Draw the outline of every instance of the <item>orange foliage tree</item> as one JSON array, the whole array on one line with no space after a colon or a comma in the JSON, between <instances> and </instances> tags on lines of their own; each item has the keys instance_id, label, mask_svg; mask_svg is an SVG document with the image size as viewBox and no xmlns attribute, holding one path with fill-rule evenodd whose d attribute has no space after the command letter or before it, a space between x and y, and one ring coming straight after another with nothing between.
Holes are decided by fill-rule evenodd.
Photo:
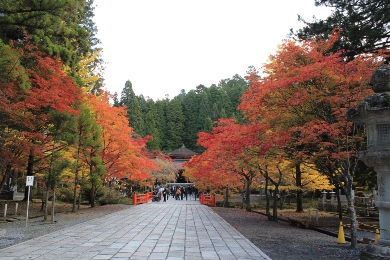
<instances>
[{"instance_id":1,"label":"orange foliage tree","mask_svg":"<svg viewBox=\"0 0 390 260\"><path fill-rule=\"evenodd\" d=\"M150 172L150 176L148 180L151 187L154 183L159 185L163 184L167 182L175 182L176 175L177 171L177 167L174 163L172 159L167 155L158 150L154 150L150 151L144 148L144 152L147 157L158 167Z\"/></svg>"},{"instance_id":2,"label":"orange foliage tree","mask_svg":"<svg viewBox=\"0 0 390 260\"><path fill-rule=\"evenodd\" d=\"M142 149L145 147L147 139L139 138L135 140L132 136L133 129L129 125L126 115L126 109L123 107L114 107L109 102L109 95L106 93L101 93L100 97L89 94L87 95L90 106L100 130L101 146L98 151L101 160L100 164L104 167L105 171L100 171L100 179L121 179L126 176L131 180L144 180L149 177L148 172L156 168L155 164L145 156ZM88 163L90 164L95 161L90 159ZM94 190L93 193L96 194L96 190ZM94 185L94 189L98 188Z\"/></svg>"},{"instance_id":3,"label":"orange foliage tree","mask_svg":"<svg viewBox=\"0 0 390 260\"><path fill-rule=\"evenodd\" d=\"M59 113L76 115L78 112L75 106L81 99L81 91L73 82L72 78L66 75L62 70L62 63L58 60L53 59L42 52L38 51L36 47L27 42L23 42L11 45L13 52L18 53L19 64L24 66L19 68L18 77L8 81L9 92L4 96L7 99L2 101L5 106L1 109L6 113L7 126L2 125L2 129L10 135L2 136L2 142L12 149L11 155L15 156L11 166L19 169L23 166L27 168L27 176L33 176L35 171L40 171L47 170L49 164L42 159L51 155L46 152L51 150L47 148L53 138L50 128L55 122ZM27 82L21 84L22 79ZM38 168L37 163L41 163Z\"/></svg>"},{"instance_id":4,"label":"orange foliage tree","mask_svg":"<svg viewBox=\"0 0 390 260\"><path fill-rule=\"evenodd\" d=\"M205 152L192 158L188 164L192 177L198 179L210 187L219 187L227 185L234 188L241 184L245 194L243 203L247 211L251 211L250 198L250 192L254 179L259 176L259 158L264 155L277 143L284 142L283 138L276 138L277 135L269 131L268 125L259 123L255 124L246 124L242 125L238 124L233 119L220 119L217 124L213 129L211 134L202 132L198 134L199 138L197 144L206 148Z\"/></svg>"},{"instance_id":5,"label":"orange foliage tree","mask_svg":"<svg viewBox=\"0 0 390 260\"><path fill-rule=\"evenodd\" d=\"M52 58L32 45L26 36L26 40L6 45L0 41L0 66L5 70L0 72L0 89L2 94L0 98L0 154L2 161L0 178L3 183L12 171L21 171L26 168L26 175L31 176L38 172L46 180L53 180L50 184L61 181L59 178L65 167L64 163L60 168L60 158L64 160L63 153L57 153L66 147L66 159L70 161L74 158L75 172L75 195L79 183L78 172L88 166L90 181L94 182L91 194L91 206L94 202L97 186L107 176L119 179L125 176L132 180L146 179L150 171L156 168L155 164L147 158L144 150L147 139L133 138L132 130L126 117L125 109L111 106L108 101L108 93L103 93L99 96L87 95L64 71L64 65L58 60ZM76 144L71 143L76 140ZM54 161L58 159L58 164Z\"/></svg>"},{"instance_id":6,"label":"orange foliage tree","mask_svg":"<svg viewBox=\"0 0 390 260\"><path fill-rule=\"evenodd\" d=\"M347 110L357 106L358 102L371 93L368 84L371 74L381 60L377 55L359 55L352 61L346 62L339 53L328 53L328 49L337 39L338 35L334 34L328 41L310 41L299 43L288 41L281 45L276 55L270 57L270 62L264 66L267 77L254 79L250 89L242 98L242 103L240 107L250 121L260 120L271 125L271 129L283 129L290 132L291 140L284 150L285 155L289 155L289 159L295 161L297 166L302 163L316 165L318 171L327 175L335 186L344 189L347 195L350 215L353 220L351 237L356 243L356 216L353 205L352 190L352 185L357 163L356 149L361 143L361 138L356 135L356 130L353 124L347 121ZM352 246L357 245L353 241Z\"/></svg>"}]
</instances>

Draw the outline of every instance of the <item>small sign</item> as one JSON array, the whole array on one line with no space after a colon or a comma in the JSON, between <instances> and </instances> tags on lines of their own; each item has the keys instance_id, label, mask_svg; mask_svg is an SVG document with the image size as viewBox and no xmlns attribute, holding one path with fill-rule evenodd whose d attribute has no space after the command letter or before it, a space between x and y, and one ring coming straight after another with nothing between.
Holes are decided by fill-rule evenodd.
<instances>
[{"instance_id":1,"label":"small sign","mask_svg":"<svg viewBox=\"0 0 390 260\"><path fill-rule=\"evenodd\" d=\"M26 182L26 186L33 186L34 178L34 176L27 176Z\"/></svg>"}]
</instances>

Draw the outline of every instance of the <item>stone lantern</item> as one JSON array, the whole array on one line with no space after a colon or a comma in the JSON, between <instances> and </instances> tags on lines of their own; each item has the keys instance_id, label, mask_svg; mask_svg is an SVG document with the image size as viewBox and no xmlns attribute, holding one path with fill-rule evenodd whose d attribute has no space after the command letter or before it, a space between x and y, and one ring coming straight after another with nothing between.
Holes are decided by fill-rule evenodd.
<instances>
[{"instance_id":1,"label":"stone lantern","mask_svg":"<svg viewBox=\"0 0 390 260\"><path fill-rule=\"evenodd\" d=\"M368 166L373 167L377 173L378 199L375 203L379 210L380 236L377 244L383 248L378 249L382 256L390 257L390 229L390 70L386 65L382 65L377 70L372 73L371 84L375 94L367 97L361 102L356 110L352 109L348 111L348 118L356 124L365 125L367 137L367 150L359 152L358 157L361 160Z\"/></svg>"},{"instance_id":2,"label":"stone lantern","mask_svg":"<svg viewBox=\"0 0 390 260\"><path fill-rule=\"evenodd\" d=\"M327 193L324 189L321 193L322 198L322 202L321 206L323 207L319 207L320 209L324 211L326 210L325 206L326 202L326 197Z\"/></svg>"}]
</instances>

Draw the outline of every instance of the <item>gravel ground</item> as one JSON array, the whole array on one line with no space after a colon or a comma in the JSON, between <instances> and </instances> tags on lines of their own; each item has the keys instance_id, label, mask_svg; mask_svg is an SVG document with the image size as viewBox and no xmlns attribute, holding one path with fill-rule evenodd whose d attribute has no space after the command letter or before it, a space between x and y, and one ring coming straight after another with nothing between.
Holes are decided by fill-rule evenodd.
<instances>
[{"instance_id":1,"label":"gravel ground","mask_svg":"<svg viewBox=\"0 0 390 260\"><path fill-rule=\"evenodd\" d=\"M358 249L351 249L349 243L345 244L337 244L337 238L308 229L303 229L292 226L287 223L282 221L277 222L268 221L266 217L260 214L239 209L225 208L212 208L218 214L239 231L266 254L272 259L278 260L287 259L294 259L307 260L314 259L318 260L322 259L326 260L345 259L350 259L352 260L359 259L360 251L366 245L359 244Z\"/></svg>"},{"instance_id":2,"label":"gravel ground","mask_svg":"<svg viewBox=\"0 0 390 260\"><path fill-rule=\"evenodd\" d=\"M280 221L276 223L268 221L266 217L260 214L239 209L231 208L230 209L217 207L212 209L250 240L271 258L276 260L289 259L298 259L303 260L310 259L314 259L318 260L323 259L359 259L360 250L366 245L359 244L359 248L354 250L350 248L349 243L345 244L337 244L337 238L307 229L303 229L291 226L287 223ZM132 205L108 205L92 208L85 208L80 210L76 213L71 213L67 212L56 214L56 223L42 222L42 216L35 216L30 219L27 228L25 220L22 216L18 220L11 222L0 223L0 248L2 248L61 229L73 225L93 219L117 211L132 207Z\"/></svg>"}]
</instances>

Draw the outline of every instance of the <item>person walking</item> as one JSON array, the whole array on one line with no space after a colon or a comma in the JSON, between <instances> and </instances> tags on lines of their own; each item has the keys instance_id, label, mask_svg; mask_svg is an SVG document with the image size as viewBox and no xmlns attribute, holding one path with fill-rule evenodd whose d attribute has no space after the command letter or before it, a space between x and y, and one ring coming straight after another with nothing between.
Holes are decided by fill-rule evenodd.
<instances>
[{"instance_id":1,"label":"person walking","mask_svg":"<svg viewBox=\"0 0 390 260\"><path fill-rule=\"evenodd\" d=\"M188 196L191 198L189 199L191 199L193 192L193 186L188 186L187 189Z\"/></svg>"},{"instance_id":2,"label":"person walking","mask_svg":"<svg viewBox=\"0 0 390 260\"><path fill-rule=\"evenodd\" d=\"M173 198L177 197L176 196L176 186L172 186L171 189L171 193Z\"/></svg>"},{"instance_id":3,"label":"person walking","mask_svg":"<svg viewBox=\"0 0 390 260\"><path fill-rule=\"evenodd\" d=\"M184 192L184 196L187 201L188 193L188 187L184 187L183 190Z\"/></svg>"},{"instance_id":4,"label":"person walking","mask_svg":"<svg viewBox=\"0 0 390 260\"><path fill-rule=\"evenodd\" d=\"M167 198L167 190L165 187L162 193L163 193L163 202L166 202Z\"/></svg>"},{"instance_id":5,"label":"person walking","mask_svg":"<svg viewBox=\"0 0 390 260\"><path fill-rule=\"evenodd\" d=\"M179 197L181 193L180 188L177 188L175 195L175 199L178 200L179 200Z\"/></svg>"},{"instance_id":6,"label":"person walking","mask_svg":"<svg viewBox=\"0 0 390 260\"><path fill-rule=\"evenodd\" d=\"M193 191L195 200L197 200L198 193L198 189L194 184Z\"/></svg>"},{"instance_id":7,"label":"person walking","mask_svg":"<svg viewBox=\"0 0 390 260\"><path fill-rule=\"evenodd\" d=\"M163 197L163 193L165 189L163 186L160 186L159 191L158 189L159 195L160 201L161 201Z\"/></svg>"},{"instance_id":8,"label":"person walking","mask_svg":"<svg viewBox=\"0 0 390 260\"><path fill-rule=\"evenodd\" d=\"M183 200L184 192L184 187L180 187L180 196L181 200Z\"/></svg>"},{"instance_id":9,"label":"person walking","mask_svg":"<svg viewBox=\"0 0 390 260\"><path fill-rule=\"evenodd\" d=\"M170 192L170 191L169 187L165 187L166 195L166 200L169 200Z\"/></svg>"}]
</instances>

